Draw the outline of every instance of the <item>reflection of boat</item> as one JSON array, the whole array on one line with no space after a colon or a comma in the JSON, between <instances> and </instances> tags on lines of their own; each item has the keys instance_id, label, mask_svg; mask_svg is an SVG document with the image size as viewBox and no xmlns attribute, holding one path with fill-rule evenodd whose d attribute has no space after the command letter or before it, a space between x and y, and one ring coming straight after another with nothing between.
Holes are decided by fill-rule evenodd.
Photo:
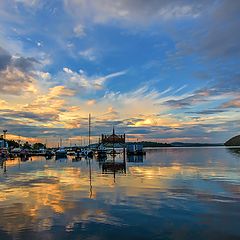
<instances>
[{"instance_id":1,"label":"reflection of boat","mask_svg":"<svg viewBox=\"0 0 240 240\"><path fill-rule=\"evenodd\" d=\"M79 150L77 150L74 154L75 157L77 158L81 158L81 151Z\"/></svg>"},{"instance_id":2,"label":"reflection of boat","mask_svg":"<svg viewBox=\"0 0 240 240\"><path fill-rule=\"evenodd\" d=\"M73 157L72 160L72 162L77 162L81 160L81 157Z\"/></svg>"},{"instance_id":3,"label":"reflection of boat","mask_svg":"<svg viewBox=\"0 0 240 240\"><path fill-rule=\"evenodd\" d=\"M19 153L23 150L20 148L15 148L11 150L11 153L16 154L21 154Z\"/></svg>"},{"instance_id":4,"label":"reflection of boat","mask_svg":"<svg viewBox=\"0 0 240 240\"><path fill-rule=\"evenodd\" d=\"M14 160L15 159L15 155L13 153L9 153L9 158L10 160Z\"/></svg>"},{"instance_id":5,"label":"reflection of boat","mask_svg":"<svg viewBox=\"0 0 240 240\"><path fill-rule=\"evenodd\" d=\"M59 149L55 152L56 158L57 159L63 158L67 158L67 150L66 152L65 148L61 148Z\"/></svg>"},{"instance_id":6,"label":"reflection of boat","mask_svg":"<svg viewBox=\"0 0 240 240\"><path fill-rule=\"evenodd\" d=\"M19 154L19 158L20 156L21 161L28 161L29 159L29 152L25 149L21 150L21 152Z\"/></svg>"},{"instance_id":7,"label":"reflection of boat","mask_svg":"<svg viewBox=\"0 0 240 240\"><path fill-rule=\"evenodd\" d=\"M81 151L79 150L77 150L74 154L75 157L72 158L72 161L75 162L82 160L81 159Z\"/></svg>"},{"instance_id":8,"label":"reflection of boat","mask_svg":"<svg viewBox=\"0 0 240 240\"><path fill-rule=\"evenodd\" d=\"M2 169L4 165L4 160L0 158L0 165Z\"/></svg>"},{"instance_id":9,"label":"reflection of boat","mask_svg":"<svg viewBox=\"0 0 240 240\"><path fill-rule=\"evenodd\" d=\"M83 156L92 158L93 156L93 151L89 149L82 149L81 154Z\"/></svg>"},{"instance_id":10,"label":"reflection of boat","mask_svg":"<svg viewBox=\"0 0 240 240\"><path fill-rule=\"evenodd\" d=\"M67 155L71 156L75 156L75 152L73 151L67 151Z\"/></svg>"},{"instance_id":11,"label":"reflection of boat","mask_svg":"<svg viewBox=\"0 0 240 240\"><path fill-rule=\"evenodd\" d=\"M54 155L55 154L51 151L47 150L45 154L45 157L48 161L48 159L52 159L52 158Z\"/></svg>"},{"instance_id":12,"label":"reflection of boat","mask_svg":"<svg viewBox=\"0 0 240 240\"><path fill-rule=\"evenodd\" d=\"M2 149L0 149L0 160L4 160L2 161L7 160L8 156L8 152L6 150Z\"/></svg>"},{"instance_id":13,"label":"reflection of boat","mask_svg":"<svg viewBox=\"0 0 240 240\"><path fill-rule=\"evenodd\" d=\"M45 156L47 151L46 149L38 149L34 150L31 150L31 156Z\"/></svg>"},{"instance_id":14,"label":"reflection of boat","mask_svg":"<svg viewBox=\"0 0 240 240\"><path fill-rule=\"evenodd\" d=\"M6 163L8 161L1 159L0 160L0 166L2 170L3 168L4 174L7 170Z\"/></svg>"}]
</instances>

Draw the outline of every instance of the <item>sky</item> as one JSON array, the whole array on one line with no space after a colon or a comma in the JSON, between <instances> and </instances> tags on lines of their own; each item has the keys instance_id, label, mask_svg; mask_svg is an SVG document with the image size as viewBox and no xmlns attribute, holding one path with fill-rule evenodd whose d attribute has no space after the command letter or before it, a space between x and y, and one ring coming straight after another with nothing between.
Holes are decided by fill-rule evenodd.
<instances>
[{"instance_id":1,"label":"sky","mask_svg":"<svg viewBox=\"0 0 240 240\"><path fill-rule=\"evenodd\" d=\"M52 144L62 137L65 144L85 141L88 134L88 113L92 115L92 135L93 141L97 140L100 134L110 134L114 125L117 133L126 133L129 141L192 142L221 143L240 132L240 14L240 1L232 0L102 0L0 0L0 129L7 129L9 138L33 141L45 141Z\"/></svg>"}]
</instances>

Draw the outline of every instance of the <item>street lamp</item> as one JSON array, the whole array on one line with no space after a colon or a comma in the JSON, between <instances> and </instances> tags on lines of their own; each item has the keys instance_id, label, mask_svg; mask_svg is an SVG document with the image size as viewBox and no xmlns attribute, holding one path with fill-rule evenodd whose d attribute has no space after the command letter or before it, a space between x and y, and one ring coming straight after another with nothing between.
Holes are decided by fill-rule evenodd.
<instances>
[{"instance_id":1,"label":"street lamp","mask_svg":"<svg viewBox=\"0 0 240 240\"><path fill-rule=\"evenodd\" d=\"M6 136L7 130L3 130L3 136L4 140L6 140Z\"/></svg>"}]
</instances>

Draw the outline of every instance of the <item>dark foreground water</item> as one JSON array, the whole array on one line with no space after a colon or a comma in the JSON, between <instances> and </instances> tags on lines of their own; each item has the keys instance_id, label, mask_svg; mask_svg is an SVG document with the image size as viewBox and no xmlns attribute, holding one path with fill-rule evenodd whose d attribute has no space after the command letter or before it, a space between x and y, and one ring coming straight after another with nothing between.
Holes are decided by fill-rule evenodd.
<instances>
[{"instance_id":1,"label":"dark foreground water","mask_svg":"<svg viewBox=\"0 0 240 240\"><path fill-rule=\"evenodd\" d=\"M20 162L19 160L9 161L0 170L0 239L42 239L46 240L55 239L122 239L194 239L240 239L240 150L236 149L214 148L169 148L167 149L148 150L145 159L131 159L126 164L126 175L125 172L102 174L102 164L94 160L89 161L84 159L75 163L71 159L58 161L38 157L26 162Z\"/></svg>"}]
</instances>

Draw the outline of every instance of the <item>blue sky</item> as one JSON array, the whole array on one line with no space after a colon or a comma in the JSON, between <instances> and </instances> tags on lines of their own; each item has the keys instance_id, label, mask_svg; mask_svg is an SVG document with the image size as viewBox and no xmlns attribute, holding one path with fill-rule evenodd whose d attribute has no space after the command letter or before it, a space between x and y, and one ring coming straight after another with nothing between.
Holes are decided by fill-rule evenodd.
<instances>
[{"instance_id":1,"label":"blue sky","mask_svg":"<svg viewBox=\"0 0 240 240\"><path fill-rule=\"evenodd\" d=\"M22 139L32 141L47 139L54 142L61 136L76 142L87 134L87 115L91 112L93 123L93 135L97 139L99 134L111 131L113 124L119 132L125 132L130 140L154 140L162 142L182 141L187 142L222 142L239 133L240 121L240 100L239 96L240 86L240 45L239 18L240 2L233 0L171 1L148 0L115 0L60 0L56 1L24 0L2 0L0 7L0 126L7 129L13 138L20 135Z\"/></svg>"}]
</instances>

